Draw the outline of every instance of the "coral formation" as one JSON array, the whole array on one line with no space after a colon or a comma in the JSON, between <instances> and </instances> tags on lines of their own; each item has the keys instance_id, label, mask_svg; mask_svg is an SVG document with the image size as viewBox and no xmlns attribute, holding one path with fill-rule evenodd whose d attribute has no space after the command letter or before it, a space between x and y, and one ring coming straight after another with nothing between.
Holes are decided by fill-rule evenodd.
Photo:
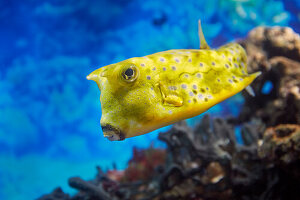
<instances>
[{"instance_id":1,"label":"coral formation","mask_svg":"<svg viewBox=\"0 0 300 200\"><path fill-rule=\"evenodd\" d=\"M267 126L274 126L283 123L289 123L300 124L300 36L290 28L284 27L276 27L272 28L262 27L258 27L250 32L248 38L240 43L247 49L249 72L262 71L263 73L252 85L256 95L255 99L243 92L246 101L239 117L239 121L246 121L253 117L261 118ZM271 87L267 90L264 90L264 87Z\"/></svg>"},{"instance_id":2,"label":"coral formation","mask_svg":"<svg viewBox=\"0 0 300 200\"><path fill-rule=\"evenodd\" d=\"M167 144L166 151L159 149L151 148L147 150L134 150L134 156L125 171L111 170L105 173L99 167L96 178L88 182L78 177L70 178L69 185L79 191L74 197L63 193L59 187L51 193L43 196L39 200L116 199L162 199L166 200L173 199L273 199L290 199L298 195L298 189L300 177L299 166L300 162L299 89L299 36L287 28L276 27L272 28L259 27L251 31L247 39L240 41L245 47L249 56L249 66L251 72L260 70L264 74L252 85L257 95L253 98L244 93L246 101L239 118L216 118L212 120L208 115L204 116L201 122L193 129L183 121L175 124L171 130L159 134L159 139ZM241 128L242 145L237 140L237 133L235 128L238 124ZM272 87L264 89L265 85L269 80Z\"/></svg>"},{"instance_id":3,"label":"coral formation","mask_svg":"<svg viewBox=\"0 0 300 200\"><path fill-rule=\"evenodd\" d=\"M148 148L150 149L143 150L139 150L135 148L133 150L133 158L129 161L127 169L124 171L124 175L122 178L122 182L132 181L147 180L150 178L155 171L156 168L165 163L166 155L166 153L164 149L156 149L152 147Z\"/></svg>"},{"instance_id":4,"label":"coral formation","mask_svg":"<svg viewBox=\"0 0 300 200\"><path fill-rule=\"evenodd\" d=\"M216 117L212 124L210 119L207 114L198 126L193 130L183 121L174 125L170 131L160 134L159 138L167 143L167 162L158 166L152 173L148 174L148 179L132 180L128 179L118 182L111 179L98 168L98 174L94 180L90 181L85 181L78 177L72 178L69 181L70 186L81 191L72 197L63 194L60 189L55 189L51 194L41 197L40 200L57 200L98 199L219 199L285 199L297 193L295 185L299 184L299 180L293 178L295 174L283 171L275 165L267 165L275 159L280 160L290 167L293 162L295 173L300 171L295 167L295 163L299 163L299 145L289 146L288 148L284 148L283 142L286 147L288 142L299 142L299 126L293 125L285 127L278 127L274 130L267 129L263 135L263 129L260 124L253 125L245 124L242 129L243 145L237 143L232 124L225 120ZM273 154L279 149L285 159L278 158ZM278 194L274 188L278 188L282 190L287 188L288 185L290 187L288 191ZM276 137L285 137L284 141L276 141ZM140 164L136 163L134 167L138 170ZM287 155L283 154L288 154L289 158L287 161ZM276 132L275 137L272 132ZM131 176L136 177L132 173Z\"/></svg>"},{"instance_id":5,"label":"coral formation","mask_svg":"<svg viewBox=\"0 0 300 200\"><path fill-rule=\"evenodd\" d=\"M295 124L282 124L284 125L279 125L275 127L271 127L267 129L261 142L260 143L258 151L258 155L262 158L266 160L270 163L277 165L290 174L296 178L300 178L300 172L299 168L300 164L300 126Z\"/></svg>"}]
</instances>

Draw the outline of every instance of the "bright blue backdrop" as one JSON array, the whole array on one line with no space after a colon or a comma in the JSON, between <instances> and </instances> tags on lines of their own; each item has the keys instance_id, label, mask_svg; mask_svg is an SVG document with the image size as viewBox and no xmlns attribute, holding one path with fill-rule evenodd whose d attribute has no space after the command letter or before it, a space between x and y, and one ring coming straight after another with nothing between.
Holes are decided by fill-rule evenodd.
<instances>
[{"instance_id":1,"label":"bright blue backdrop","mask_svg":"<svg viewBox=\"0 0 300 200\"><path fill-rule=\"evenodd\" d=\"M141 56L169 49L182 48L198 48L199 44L197 36L197 20L202 19L204 32L210 45L214 47L239 37L245 37L249 30L259 25L289 25L299 32L299 13L300 3L296 0L286 2L271 0L262 1L250 0L187 0L183 1L179 0L105 0L99 1L77 0L0 0L0 131L0 199L32 199L49 192L56 186L62 186L65 191L73 192L67 185L67 177L79 175L84 178L92 178L96 172L95 166L99 165L104 169L111 168L114 161L119 169L125 168L133 147L147 148L152 142L155 146L164 146L156 140L158 132L128 139L123 142L110 142L103 138L99 122L101 115L98 88L94 82L87 81L85 77L94 69L135 56ZM243 101L239 94L208 111L215 115L222 116L230 114L236 116ZM194 119L189 121L192 126L196 120Z\"/></svg>"}]
</instances>

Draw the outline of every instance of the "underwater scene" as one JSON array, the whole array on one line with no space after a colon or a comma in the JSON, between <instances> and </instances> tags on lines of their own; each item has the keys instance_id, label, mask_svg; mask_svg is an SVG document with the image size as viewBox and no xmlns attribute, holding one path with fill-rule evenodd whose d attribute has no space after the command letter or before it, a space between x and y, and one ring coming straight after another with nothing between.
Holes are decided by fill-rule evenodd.
<instances>
[{"instance_id":1,"label":"underwater scene","mask_svg":"<svg viewBox=\"0 0 300 200\"><path fill-rule=\"evenodd\" d=\"M300 168L300 0L184 0L101 0L97 1L81 0L41 0L15 1L0 0L0 7L0 157L0 200L32 199L47 200L165 200L264 199L275 200L299 198Z\"/></svg>"}]
</instances>

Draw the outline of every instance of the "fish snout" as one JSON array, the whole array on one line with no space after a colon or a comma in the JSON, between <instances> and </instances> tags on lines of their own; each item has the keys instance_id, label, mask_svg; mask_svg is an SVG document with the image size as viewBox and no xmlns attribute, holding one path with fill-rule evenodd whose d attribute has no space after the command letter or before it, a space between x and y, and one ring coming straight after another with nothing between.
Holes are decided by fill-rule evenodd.
<instances>
[{"instance_id":1,"label":"fish snout","mask_svg":"<svg viewBox=\"0 0 300 200\"><path fill-rule=\"evenodd\" d=\"M104 137L111 141L120 141L125 140L125 135L122 131L117 128L112 126L113 125L107 124L101 124L102 129Z\"/></svg>"}]
</instances>

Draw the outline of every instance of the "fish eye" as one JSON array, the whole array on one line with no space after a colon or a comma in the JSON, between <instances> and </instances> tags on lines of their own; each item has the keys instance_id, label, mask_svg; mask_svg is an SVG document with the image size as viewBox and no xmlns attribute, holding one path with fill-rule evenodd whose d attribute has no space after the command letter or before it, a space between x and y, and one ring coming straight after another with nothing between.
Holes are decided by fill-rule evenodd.
<instances>
[{"instance_id":1,"label":"fish eye","mask_svg":"<svg viewBox=\"0 0 300 200\"><path fill-rule=\"evenodd\" d=\"M134 74L134 72L132 68L128 68L124 73L125 76L128 77L132 77Z\"/></svg>"},{"instance_id":2,"label":"fish eye","mask_svg":"<svg viewBox=\"0 0 300 200\"><path fill-rule=\"evenodd\" d=\"M128 64L130 65L126 65L123 70L122 73L122 77L124 81L129 82L134 82L137 78L138 74L138 70L136 66L132 64Z\"/></svg>"}]
</instances>

